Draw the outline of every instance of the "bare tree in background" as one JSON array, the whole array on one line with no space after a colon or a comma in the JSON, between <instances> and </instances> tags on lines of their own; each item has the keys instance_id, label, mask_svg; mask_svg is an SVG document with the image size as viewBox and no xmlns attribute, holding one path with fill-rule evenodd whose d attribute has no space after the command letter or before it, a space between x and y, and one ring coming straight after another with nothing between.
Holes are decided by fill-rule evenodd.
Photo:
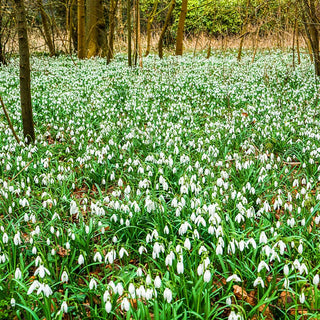
<instances>
[{"instance_id":1,"label":"bare tree in background","mask_svg":"<svg viewBox=\"0 0 320 320\"><path fill-rule=\"evenodd\" d=\"M109 64L113 58L114 54L114 38L115 24L117 8L118 0L110 0L109 19L109 37L108 41L107 60L107 64Z\"/></svg>"},{"instance_id":2,"label":"bare tree in background","mask_svg":"<svg viewBox=\"0 0 320 320\"><path fill-rule=\"evenodd\" d=\"M128 66L131 67L132 65L132 54L131 31L131 0L127 0L127 25L128 49Z\"/></svg>"},{"instance_id":3,"label":"bare tree in background","mask_svg":"<svg viewBox=\"0 0 320 320\"><path fill-rule=\"evenodd\" d=\"M20 92L21 104L23 127L23 131L25 140L28 144L35 141L35 137L34 126L32 109L30 83L31 83L30 74L29 48L28 41L27 28L27 24L24 4L23 0L14 0L16 7L16 16L18 33L19 43L19 49L20 71Z\"/></svg>"},{"instance_id":4,"label":"bare tree in background","mask_svg":"<svg viewBox=\"0 0 320 320\"><path fill-rule=\"evenodd\" d=\"M179 19L177 34L176 41L176 49L175 54L178 55L182 55L183 51L183 45L184 31L185 21L187 13L188 0L182 0L182 4L181 11Z\"/></svg>"},{"instance_id":5,"label":"bare tree in background","mask_svg":"<svg viewBox=\"0 0 320 320\"><path fill-rule=\"evenodd\" d=\"M2 31L3 33L2 22L3 13L2 6L2 0L0 0L0 64L6 64L6 61L5 56L3 51L2 40Z\"/></svg>"},{"instance_id":6,"label":"bare tree in background","mask_svg":"<svg viewBox=\"0 0 320 320\"><path fill-rule=\"evenodd\" d=\"M168 27L170 19L176 3L176 0L172 0L170 4L170 6L168 10L164 24L160 34L158 45L159 57L162 58L163 58L163 42L164 36Z\"/></svg>"},{"instance_id":7,"label":"bare tree in background","mask_svg":"<svg viewBox=\"0 0 320 320\"><path fill-rule=\"evenodd\" d=\"M45 12L42 0L37 0L37 3L41 16L43 28L45 41L47 45L49 50L50 56L54 56L55 54L55 50L54 45L50 32L50 25L47 13Z\"/></svg>"},{"instance_id":8,"label":"bare tree in background","mask_svg":"<svg viewBox=\"0 0 320 320\"><path fill-rule=\"evenodd\" d=\"M77 4L78 6L77 10L78 22L78 58L80 59L84 59L86 55L85 35L85 0L78 0Z\"/></svg>"},{"instance_id":9,"label":"bare tree in background","mask_svg":"<svg viewBox=\"0 0 320 320\"><path fill-rule=\"evenodd\" d=\"M305 28L305 30L311 46L313 56L313 60L315 68L315 72L316 76L320 76L320 66L319 43L319 34L317 26L320 22L317 16L316 11L316 0L302 0L303 12L303 21Z\"/></svg>"}]
</instances>

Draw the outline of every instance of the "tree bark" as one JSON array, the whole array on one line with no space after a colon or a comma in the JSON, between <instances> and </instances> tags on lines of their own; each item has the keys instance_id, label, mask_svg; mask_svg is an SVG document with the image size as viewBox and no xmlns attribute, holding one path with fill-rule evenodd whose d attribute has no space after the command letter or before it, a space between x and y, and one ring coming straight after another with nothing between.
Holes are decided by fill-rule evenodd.
<instances>
[{"instance_id":1,"label":"tree bark","mask_svg":"<svg viewBox=\"0 0 320 320\"><path fill-rule=\"evenodd\" d=\"M92 56L96 56L98 52L97 28L98 27L96 27L98 19L97 14L97 6L96 1L98 0L87 0L87 22L86 29L87 42L87 58L91 58Z\"/></svg>"},{"instance_id":2,"label":"tree bark","mask_svg":"<svg viewBox=\"0 0 320 320\"><path fill-rule=\"evenodd\" d=\"M315 71L316 76L320 76L320 65L319 44L319 34L317 28L318 20L316 14L316 9L315 0L311 0L308 4L308 0L303 0L304 10L306 14L304 15L303 20L307 36L310 42L313 56Z\"/></svg>"},{"instance_id":3,"label":"tree bark","mask_svg":"<svg viewBox=\"0 0 320 320\"><path fill-rule=\"evenodd\" d=\"M179 19L177 34L176 41L176 49L175 54L178 55L182 55L183 51L183 47L184 29L185 21L187 13L187 10L188 0L182 0L182 4L181 11Z\"/></svg>"},{"instance_id":4,"label":"tree bark","mask_svg":"<svg viewBox=\"0 0 320 320\"><path fill-rule=\"evenodd\" d=\"M77 10L78 20L78 58L80 59L84 59L86 55L85 36L85 0L78 0L78 6Z\"/></svg>"},{"instance_id":5,"label":"tree bark","mask_svg":"<svg viewBox=\"0 0 320 320\"><path fill-rule=\"evenodd\" d=\"M237 59L239 61L241 61L242 50L244 42L246 32L247 28L247 26L249 18L249 10L250 0L247 0L246 9L246 17L244 22L243 27L241 31L241 38L239 48Z\"/></svg>"},{"instance_id":6,"label":"tree bark","mask_svg":"<svg viewBox=\"0 0 320 320\"><path fill-rule=\"evenodd\" d=\"M42 0L37 0L37 2L41 17L42 21L45 39L45 41L47 45L49 50L50 56L54 56L55 54L55 50L54 46L50 32L50 28L47 14L44 9Z\"/></svg>"},{"instance_id":7,"label":"tree bark","mask_svg":"<svg viewBox=\"0 0 320 320\"><path fill-rule=\"evenodd\" d=\"M30 85L31 81L30 76L29 46L28 44L27 25L24 3L23 0L14 0L16 7L16 14L19 44L20 75L20 91L21 105L24 137L27 144L35 141L35 137L33 117L31 99L31 94Z\"/></svg>"},{"instance_id":8,"label":"tree bark","mask_svg":"<svg viewBox=\"0 0 320 320\"><path fill-rule=\"evenodd\" d=\"M151 28L154 18L158 5L158 0L155 0L152 10L148 18L147 23L147 46L145 55L146 57L148 56L150 52L151 34Z\"/></svg>"},{"instance_id":9,"label":"tree bark","mask_svg":"<svg viewBox=\"0 0 320 320\"><path fill-rule=\"evenodd\" d=\"M169 10L168 10L166 18L162 29L160 35L158 45L159 56L162 60L163 56L163 41L165 33L168 27L171 16L175 6L176 1L174 0L172 0L170 6Z\"/></svg>"},{"instance_id":10,"label":"tree bark","mask_svg":"<svg viewBox=\"0 0 320 320\"><path fill-rule=\"evenodd\" d=\"M110 2L109 21L109 37L108 41L107 60L107 64L109 64L113 58L114 54L114 41L115 23L115 19L117 7L118 0L111 0Z\"/></svg>"},{"instance_id":11,"label":"tree bark","mask_svg":"<svg viewBox=\"0 0 320 320\"><path fill-rule=\"evenodd\" d=\"M127 23L128 41L128 66L131 67L132 65L132 52L131 35L131 0L127 0Z\"/></svg>"},{"instance_id":12,"label":"tree bark","mask_svg":"<svg viewBox=\"0 0 320 320\"><path fill-rule=\"evenodd\" d=\"M2 1L0 0L0 64L6 64L6 61L4 53L2 41L2 31L3 33L2 26L2 14L3 16L2 7Z\"/></svg>"},{"instance_id":13,"label":"tree bark","mask_svg":"<svg viewBox=\"0 0 320 320\"><path fill-rule=\"evenodd\" d=\"M136 21L136 33L137 45L136 49L139 57L139 65L142 69L142 56L141 39L140 21L140 7L139 0L136 0L136 16L137 14Z\"/></svg>"}]
</instances>

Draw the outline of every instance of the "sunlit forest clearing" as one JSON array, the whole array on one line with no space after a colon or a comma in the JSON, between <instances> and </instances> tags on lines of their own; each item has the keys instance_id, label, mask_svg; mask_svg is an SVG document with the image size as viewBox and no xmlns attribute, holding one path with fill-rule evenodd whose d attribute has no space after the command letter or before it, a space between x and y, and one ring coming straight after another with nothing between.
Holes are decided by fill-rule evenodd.
<instances>
[{"instance_id":1,"label":"sunlit forest clearing","mask_svg":"<svg viewBox=\"0 0 320 320\"><path fill-rule=\"evenodd\" d=\"M0 0L0 319L29 320L109 319L160 320L226 319L231 320L320 319L320 107L319 4L317 0L278 1L176 0L164 1L152 0L68 0L56 1Z\"/></svg>"}]
</instances>

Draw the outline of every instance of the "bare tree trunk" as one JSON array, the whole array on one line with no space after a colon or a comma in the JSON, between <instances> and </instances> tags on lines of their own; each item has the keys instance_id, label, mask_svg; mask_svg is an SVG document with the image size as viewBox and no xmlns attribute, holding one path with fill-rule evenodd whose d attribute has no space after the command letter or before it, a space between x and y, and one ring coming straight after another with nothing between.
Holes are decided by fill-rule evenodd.
<instances>
[{"instance_id":1,"label":"bare tree trunk","mask_svg":"<svg viewBox=\"0 0 320 320\"><path fill-rule=\"evenodd\" d=\"M2 7L2 1L0 0L0 64L6 64L6 61L5 56L3 51L2 40L2 31L3 33L2 26L2 14L3 16Z\"/></svg>"},{"instance_id":2,"label":"bare tree trunk","mask_svg":"<svg viewBox=\"0 0 320 320\"><path fill-rule=\"evenodd\" d=\"M139 65L141 68L143 67L142 58L141 38L140 21L140 7L139 0L136 0L136 9L137 15L136 30L137 46L137 50L139 58Z\"/></svg>"},{"instance_id":3,"label":"bare tree trunk","mask_svg":"<svg viewBox=\"0 0 320 320\"><path fill-rule=\"evenodd\" d=\"M114 40L115 22L115 18L117 7L118 0L111 0L110 2L109 21L109 35L108 44L107 59L107 63L108 65L113 58L114 54Z\"/></svg>"},{"instance_id":4,"label":"bare tree trunk","mask_svg":"<svg viewBox=\"0 0 320 320\"><path fill-rule=\"evenodd\" d=\"M246 36L247 26L249 18L249 10L250 0L247 0L246 9L246 17L244 23L243 22L243 27L241 31L241 38L239 48L237 59L239 61L241 60L242 50L244 42L245 36Z\"/></svg>"},{"instance_id":5,"label":"bare tree trunk","mask_svg":"<svg viewBox=\"0 0 320 320\"><path fill-rule=\"evenodd\" d=\"M306 18L304 14L304 19L303 19L307 36L310 42L313 55L314 64L315 68L315 72L316 76L320 76L320 66L319 43L319 34L317 28L318 20L316 14L316 9L315 0L311 0L308 4L308 0L303 0L304 8L305 14L306 12Z\"/></svg>"},{"instance_id":6,"label":"bare tree trunk","mask_svg":"<svg viewBox=\"0 0 320 320\"><path fill-rule=\"evenodd\" d=\"M163 58L163 41L165 33L168 27L171 16L175 6L176 2L175 0L172 0L168 11L167 14L163 27L160 34L158 45L159 57L162 58Z\"/></svg>"},{"instance_id":7,"label":"bare tree trunk","mask_svg":"<svg viewBox=\"0 0 320 320\"><path fill-rule=\"evenodd\" d=\"M152 10L148 18L147 23L147 46L145 55L146 57L148 56L150 52L151 34L151 28L154 18L155 15L157 10L158 4L158 0L155 0Z\"/></svg>"},{"instance_id":8,"label":"bare tree trunk","mask_svg":"<svg viewBox=\"0 0 320 320\"><path fill-rule=\"evenodd\" d=\"M45 41L47 45L49 50L50 56L54 56L55 54L55 50L54 46L50 32L50 27L47 14L44 9L42 0L37 0L38 7L40 12L42 21L45 38Z\"/></svg>"},{"instance_id":9,"label":"bare tree trunk","mask_svg":"<svg viewBox=\"0 0 320 320\"><path fill-rule=\"evenodd\" d=\"M95 56L98 54L98 50L97 29L97 23L98 19L97 14L97 4L96 2L100 0L87 0L87 24L86 28L87 28L86 32L87 40L86 38L87 48L87 58L92 58L90 57Z\"/></svg>"},{"instance_id":10,"label":"bare tree trunk","mask_svg":"<svg viewBox=\"0 0 320 320\"><path fill-rule=\"evenodd\" d=\"M179 19L177 34L176 41L176 49L175 54L178 55L182 55L183 51L183 47L184 29L185 21L187 13L188 0L182 0L182 4L181 11Z\"/></svg>"},{"instance_id":11,"label":"bare tree trunk","mask_svg":"<svg viewBox=\"0 0 320 320\"><path fill-rule=\"evenodd\" d=\"M77 10L78 20L78 58L80 59L84 59L86 55L85 36L85 0L78 0L78 6Z\"/></svg>"},{"instance_id":12,"label":"bare tree trunk","mask_svg":"<svg viewBox=\"0 0 320 320\"><path fill-rule=\"evenodd\" d=\"M131 35L131 0L127 0L127 23L128 41L128 66L131 67L132 65L132 52Z\"/></svg>"},{"instance_id":13,"label":"bare tree trunk","mask_svg":"<svg viewBox=\"0 0 320 320\"><path fill-rule=\"evenodd\" d=\"M295 69L295 44L296 38L295 40L296 35L297 23L297 18L295 18L295 20L293 32L292 47L292 55L293 53L292 60L292 65L294 71Z\"/></svg>"},{"instance_id":14,"label":"bare tree trunk","mask_svg":"<svg viewBox=\"0 0 320 320\"><path fill-rule=\"evenodd\" d=\"M296 34L296 42L297 54L298 64L302 63L301 62L300 52L299 37L299 26L297 23Z\"/></svg>"},{"instance_id":15,"label":"bare tree trunk","mask_svg":"<svg viewBox=\"0 0 320 320\"><path fill-rule=\"evenodd\" d=\"M33 117L31 99L31 94L30 85L31 81L30 76L29 46L28 44L27 25L24 3L23 0L14 0L16 7L16 14L19 44L20 75L20 93L22 114L23 128L24 136L25 140L28 144L35 141L35 137Z\"/></svg>"}]
</instances>

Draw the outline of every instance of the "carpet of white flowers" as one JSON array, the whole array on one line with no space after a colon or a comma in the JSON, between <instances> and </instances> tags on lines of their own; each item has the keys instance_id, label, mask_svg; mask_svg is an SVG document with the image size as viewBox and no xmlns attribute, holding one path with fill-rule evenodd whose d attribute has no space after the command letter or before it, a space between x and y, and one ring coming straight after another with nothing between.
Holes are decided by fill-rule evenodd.
<instances>
[{"instance_id":1,"label":"carpet of white flowers","mask_svg":"<svg viewBox=\"0 0 320 320\"><path fill-rule=\"evenodd\" d=\"M313 74L313 68L307 58L293 71L291 65L292 55L278 52L260 54L252 65L249 54L239 64L234 53L217 53L208 60L202 57L167 58L161 61L153 55L145 59L143 68L128 68L121 55L108 67L104 59L74 61L68 57L32 57L32 97L37 140L34 145L24 146L16 143L1 110L0 120L0 319L294 319L315 319L319 313L320 236L320 91ZM17 132L21 136L18 60L13 59L8 66L0 68L0 91Z\"/></svg>"}]
</instances>

